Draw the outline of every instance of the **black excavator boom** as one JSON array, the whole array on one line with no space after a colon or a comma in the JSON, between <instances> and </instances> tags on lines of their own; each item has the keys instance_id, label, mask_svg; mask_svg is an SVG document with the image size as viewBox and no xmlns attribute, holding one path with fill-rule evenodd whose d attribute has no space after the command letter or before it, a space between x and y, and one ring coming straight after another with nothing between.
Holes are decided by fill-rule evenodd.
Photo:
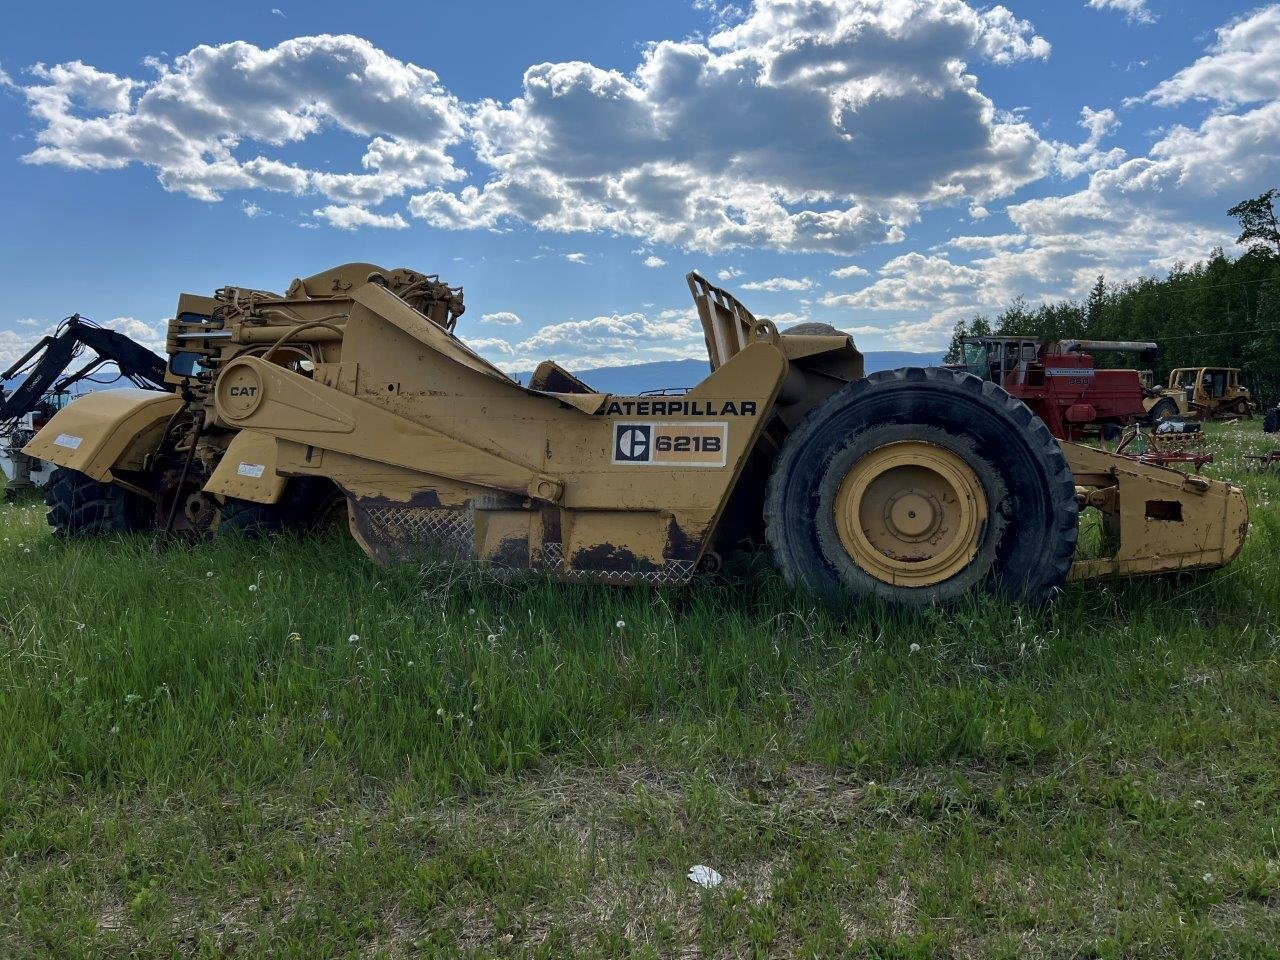
<instances>
[{"instance_id":1,"label":"black excavator boom","mask_svg":"<svg viewBox=\"0 0 1280 960\"><path fill-rule=\"evenodd\" d=\"M120 377L144 388L172 391L174 386L165 382L166 360L122 333L101 327L75 313L63 321L54 334L44 337L9 369L0 374L0 384L19 376L23 377L21 383L8 395L0 386L0 426L16 421L38 406L47 392L61 393L76 383L89 378L107 363L114 363L119 370ZM86 347L97 354L89 363L67 376L62 375Z\"/></svg>"}]
</instances>

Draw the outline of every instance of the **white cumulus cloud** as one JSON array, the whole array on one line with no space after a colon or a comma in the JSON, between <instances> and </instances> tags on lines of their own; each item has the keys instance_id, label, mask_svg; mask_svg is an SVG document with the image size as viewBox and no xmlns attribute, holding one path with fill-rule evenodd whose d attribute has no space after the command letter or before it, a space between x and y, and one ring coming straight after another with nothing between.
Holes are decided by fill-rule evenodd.
<instances>
[{"instance_id":1,"label":"white cumulus cloud","mask_svg":"<svg viewBox=\"0 0 1280 960\"><path fill-rule=\"evenodd\" d=\"M1216 40L1205 56L1155 87L1143 98L1167 107L1193 100L1213 100L1232 106L1280 99L1280 5L1272 4L1216 30Z\"/></svg>"},{"instance_id":2,"label":"white cumulus cloud","mask_svg":"<svg viewBox=\"0 0 1280 960\"><path fill-rule=\"evenodd\" d=\"M335 227L346 230L353 230L363 227L371 227L389 229L407 229L408 223L399 213L381 214L358 205L330 205L313 211L313 216L325 220Z\"/></svg>"},{"instance_id":3,"label":"white cumulus cloud","mask_svg":"<svg viewBox=\"0 0 1280 960\"><path fill-rule=\"evenodd\" d=\"M540 360L551 357L570 367L621 365L651 360L697 358L706 359L706 349L701 327L693 307L661 310L655 316L642 312L602 315L586 320L571 320L547 325L516 345L516 349L522 360L507 367L530 367Z\"/></svg>"},{"instance_id":4,"label":"white cumulus cloud","mask_svg":"<svg viewBox=\"0 0 1280 960\"><path fill-rule=\"evenodd\" d=\"M520 317L513 312L507 311L499 311L483 314L480 319L481 323L487 323L511 326L520 325L522 321Z\"/></svg>"},{"instance_id":5,"label":"white cumulus cloud","mask_svg":"<svg viewBox=\"0 0 1280 960\"><path fill-rule=\"evenodd\" d=\"M1085 141L1078 145L1059 144L1054 165L1068 180L1082 173L1114 165L1126 157L1125 151L1119 148L1103 151L1100 146L1102 141L1119 127L1120 122L1114 110L1110 109L1094 110L1087 106L1082 109L1079 125L1087 131L1088 135Z\"/></svg>"},{"instance_id":6,"label":"white cumulus cloud","mask_svg":"<svg viewBox=\"0 0 1280 960\"><path fill-rule=\"evenodd\" d=\"M432 71L391 57L360 37L323 35L295 38L265 50L244 41L199 46L170 62L149 61L157 76L145 81L119 76L77 61L32 67L33 83L22 88L32 115L41 125L26 162L84 169L115 169L139 162L154 168L163 187L212 202L229 190L260 189L300 193L314 190L339 201L370 203L462 177L447 150L463 138L463 110ZM360 171L338 174L304 168L260 153L306 139L331 126L367 140Z\"/></svg>"},{"instance_id":7,"label":"white cumulus cloud","mask_svg":"<svg viewBox=\"0 0 1280 960\"><path fill-rule=\"evenodd\" d=\"M1112 9L1123 13L1130 22L1147 24L1154 23L1156 18L1147 5L1147 0L1087 0L1087 6L1096 9Z\"/></svg>"},{"instance_id":8,"label":"white cumulus cloud","mask_svg":"<svg viewBox=\"0 0 1280 960\"><path fill-rule=\"evenodd\" d=\"M482 355L489 353L497 353L508 357L514 354L514 350L511 344L502 338L477 338L463 337L463 342L474 351Z\"/></svg>"},{"instance_id":9,"label":"white cumulus cloud","mask_svg":"<svg viewBox=\"0 0 1280 960\"><path fill-rule=\"evenodd\" d=\"M752 291L781 292L791 292L806 291L814 288L814 283L809 277L801 278L774 277L765 280L753 281L742 284L742 289Z\"/></svg>"},{"instance_id":10,"label":"white cumulus cloud","mask_svg":"<svg viewBox=\"0 0 1280 960\"><path fill-rule=\"evenodd\" d=\"M411 211L435 227L495 228L515 220L553 231L607 231L708 251L750 246L792 251L854 252L876 242L901 239L923 203L1000 198L1043 175L1053 155L1029 124L999 112L963 65L970 60L1003 63L1048 56L1049 44L1002 6L981 11L960 0L757 0L743 20L703 41L663 41L650 46L630 74L582 62L541 63L526 70L522 94L509 102L483 101L472 116L473 140L479 159L496 173L484 186L432 190L412 197Z\"/></svg>"}]
</instances>

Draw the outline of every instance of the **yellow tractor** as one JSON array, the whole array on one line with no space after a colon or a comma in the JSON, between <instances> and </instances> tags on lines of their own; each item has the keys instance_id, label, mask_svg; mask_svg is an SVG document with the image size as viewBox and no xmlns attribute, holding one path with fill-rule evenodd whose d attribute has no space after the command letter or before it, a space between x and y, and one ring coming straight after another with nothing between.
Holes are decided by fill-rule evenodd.
<instances>
[{"instance_id":1,"label":"yellow tractor","mask_svg":"<svg viewBox=\"0 0 1280 960\"><path fill-rule=\"evenodd\" d=\"M133 528L123 507L107 515L100 504L138 504L153 528L184 517L195 532L271 530L300 515L288 492L335 491L347 506L350 531L367 554L384 563L428 551L508 569L530 569L567 580L628 584L681 584L742 544L764 543L789 582L819 594L925 606L980 589L1032 603L1044 601L1068 579L1222 567L1239 553L1247 530L1247 507L1239 488L1057 441L1027 407L996 385L958 370L913 368L864 376L863 359L849 336L822 325L786 334L698 275L688 276L710 360L708 376L684 395L620 396L600 392L549 360L522 386L466 346L454 333L461 293L419 273L351 263L292 284L284 295L228 286L211 298L184 296L169 332L170 372L182 385L177 397L98 393L60 412L27 448L64 468L72 500L55 502L50 518L64 535ZM1076 558L1080 513L1100 510L1106 548L1090 558Z\"/></svg>"},{"instance_id":2,"label":"yellow tractor","mask_svg":"<svg viewBox=\"0 0 1280 960\"><path fill-rule=\"evenodd\" d=\"M1167 387L1147 389L1144 403L1150 419L1155 422L1171 419L1189 419L1203 421L1237 418L1253 418L1258 408L1248 389L1240 385L1240 370L1236 368L1212 367L1180 368L1172 370Z\"/></svg>"}]
</instances>

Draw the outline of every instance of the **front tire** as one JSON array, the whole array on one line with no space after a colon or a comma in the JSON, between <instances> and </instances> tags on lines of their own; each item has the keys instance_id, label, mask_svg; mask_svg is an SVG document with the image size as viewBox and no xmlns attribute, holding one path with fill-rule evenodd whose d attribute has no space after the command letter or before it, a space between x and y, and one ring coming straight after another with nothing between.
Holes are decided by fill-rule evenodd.
<instances>
[{"instance_id":1,"label":"front tire","mask_svg":"<svg viewBox=\"0 0 1280 960\"><path fill-rule=\"evenodd\" d=\"M911 607L949 602L978 588L1032 604L1042 603L1067 579L1078 535L1078 509L1073 476L1057 441L1025 405L994 384L957 370L909 368L879 373L842 388L813 410L787 439L772 472L766 492L766 536L780 570L791 584L832 598L878 598Z\"/></svg>"},{"instance_id":2,"label":"front tire","mask_svg":"<svg viewBox=\"0 0 1280 960\"><path fill-rule=\"evenodd\" d=\"M61 467L54 470L45 491L45 500L49 507L47 519L56 536L67 538L99 536L136 532L146 526L147 503L138 495L113 484L100 482L78 471Z\"/></svg>"},{"instance_id":3,"label":"front tire","mask_svg":"<svg viewBox=\"0 0 1280 960\"><path fill-rule=\"evenodd\" d=\"M1166 419L1178 419L1180 414L1178 404L1173 400L1165 396L1153 405L1148 414L1149 421L1153 424L1158 424Z\"/></svg>"}]
</instances>

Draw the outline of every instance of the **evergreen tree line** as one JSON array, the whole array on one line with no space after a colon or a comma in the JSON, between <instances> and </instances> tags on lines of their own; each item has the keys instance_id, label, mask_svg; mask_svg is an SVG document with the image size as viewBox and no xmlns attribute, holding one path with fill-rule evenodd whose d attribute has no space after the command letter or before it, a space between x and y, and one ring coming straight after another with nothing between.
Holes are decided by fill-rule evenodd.
<instances>
[{"instance_id":1,"label":"evergreen tree line","mask_svg":"<svg viewBox=\"0 0 1280 960\"><path fill-rule=\"evenodd\" d=\"M1021 297L993 319L980 315L956 324L946 362L960 362L960 338L987 335L1026 336L1043 340L1080 339L1153 341L1162 349L1154 371L1157 383L1167 382L1169 371L1178 367L1221 366L1241 368L1243 382L1267 407L1280 402L1280 235L1273 204L1275 189L1228 211L1242 224L1240 243L1249 245L1243 254L1233 259L1217 247L1206 260L1190 266L1179 263L1163 278L1150 277L1113 285L1100 276L1084 301L1070 300L1030 307ZM1095 354L1097 366L1131 366L1137 362L1134 354Z\"/></svg>"}]
</instances>

